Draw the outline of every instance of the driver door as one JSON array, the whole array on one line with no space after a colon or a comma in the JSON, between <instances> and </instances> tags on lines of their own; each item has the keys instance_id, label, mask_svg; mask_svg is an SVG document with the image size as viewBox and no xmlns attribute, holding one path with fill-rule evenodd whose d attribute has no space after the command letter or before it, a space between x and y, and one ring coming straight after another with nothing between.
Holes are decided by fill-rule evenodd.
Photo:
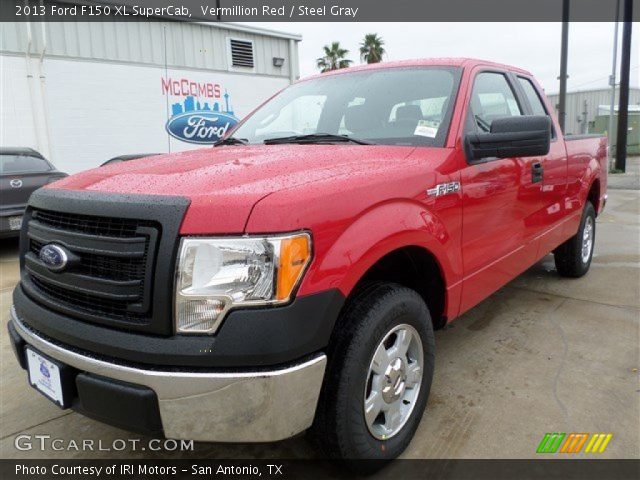
<instances>
[{"instance_id":1,"label":"driver door","mask_svg":"<svg viewBox=\"0 0 640 480\"><path fill-rule=\"evenodd\" d=\"M534 159L517 157L513 158L491 158L468 162L461 172L461 185L463 197L463 223L462 227L463 293L460 313L469 309L516 276L535 261L536 250L535 241L536 231L535 216L540 207L542 182L532 176ZM491 123L495 118L524 115L525 111L513 85L512 77L507 72L476 70L471 95L468 100L465 129L464 133L489 131Z\"/></svg>"}]
</instances>

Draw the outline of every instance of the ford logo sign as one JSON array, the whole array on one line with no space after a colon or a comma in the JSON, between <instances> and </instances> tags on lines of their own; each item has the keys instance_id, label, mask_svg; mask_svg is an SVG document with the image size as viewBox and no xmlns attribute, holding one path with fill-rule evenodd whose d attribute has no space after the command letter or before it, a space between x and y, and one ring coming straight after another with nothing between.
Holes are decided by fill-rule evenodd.
<instances>
[{"instance_id":1,"label":"ford logo sign","mask_svg":"<svg viewBox=\"0 0 640 480\"><path fill-rule=\"evenodd\" d=\"M166 125L167 132L172 136L180 140L191 143L200 144L212 144L218 141L224 137L228 131L236 125L238 121L235 117L229 114L220 112L210 112L203 111L199 112L189 112L177 115L170 118Z\"/></svg>"},{"instance_id":2,"label":"ford logo sign","mask_svg":"<svg viewBox=\"0 0 640 480\"><path fill-rule=\"evenodd\" d=\"M50 378L51 375L49 370L45 364L41 362L40 367L40 371L44 377L49 378Z\"/></svg>"},{"instance_id":3,"label":"ford logo sign","mask_svg":"<svg viewBox=\"0 0 640 480\"><path fill-rule=\"evenodd\" d=\"M58 245L52 244L47 244L41 248L38 256L39 258L49 270L56 271L62 271L67 266L69 259L69 254L66 249Z\"/></svg>"}]
</instances>

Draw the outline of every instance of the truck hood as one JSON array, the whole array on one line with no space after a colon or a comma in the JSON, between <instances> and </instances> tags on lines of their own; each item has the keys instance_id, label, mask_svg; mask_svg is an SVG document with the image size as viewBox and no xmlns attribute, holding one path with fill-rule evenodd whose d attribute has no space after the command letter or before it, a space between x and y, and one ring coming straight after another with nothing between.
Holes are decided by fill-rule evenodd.
<instances>
[{"instance_id":1,"label":"truck hood","mask_svg":"<svg viewBox=\"0 0 640 480\"><path fill-rule=\"evenodd\" d=\"M135 194L175 195L189 198L191 203L181 229L182 233L195 234L242 233L254 205L263 198L275 192L312 183L320 183L329 178L348 175L389 165L390 161L406 158L415 147L389 147L354 145L288 145L237 146L210 148L153 157L114 164L73 175L53 184L49 188Z\"/></svg>"}]
</instances>

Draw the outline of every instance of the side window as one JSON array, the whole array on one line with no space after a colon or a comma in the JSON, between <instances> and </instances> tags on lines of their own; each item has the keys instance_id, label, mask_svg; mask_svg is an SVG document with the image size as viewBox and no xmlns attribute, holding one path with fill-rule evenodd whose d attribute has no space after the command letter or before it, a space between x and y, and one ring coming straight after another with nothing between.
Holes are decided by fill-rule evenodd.
<instances>
[{"instance_id":1,"label":"side window","mask_svg":"<svg viewBox=\"0 0 640 480\"><path fill-rule=\"evenodd\" d=\"M532 109L533 115L546 116L548 115L544 106L536 90L531 81L527 79L522 77L518 77L518 80L523 90Z\"/></svg>"},{"instance_id":2,"label":"side window","mask_svg":"<svg viewBox=\"0 0 640 480\"><path fill-rule=\"evenodd\" d=\"M471 98L470 111L477 129L481 131L489 131L491 123L494 119L509 116L519 116L523 114L514 93L509 84L505 75L500 73L490 72L484 72L477 75L475 79Z\"/></svg>"},{"instance_id":3,"label":"side window","mask_svg":"<svg viewBox=\"0 0 640 480\"><path fill-rule=\"evenodd\" d=\"M518 77L519 84L523 90L526 97L531 107L533 115L549 116L549 115L538 93L533 84L529 79L522 77ZM552 139L556 139L556 134L555 129L552 122Z\"/></svg>"}]
</instances>

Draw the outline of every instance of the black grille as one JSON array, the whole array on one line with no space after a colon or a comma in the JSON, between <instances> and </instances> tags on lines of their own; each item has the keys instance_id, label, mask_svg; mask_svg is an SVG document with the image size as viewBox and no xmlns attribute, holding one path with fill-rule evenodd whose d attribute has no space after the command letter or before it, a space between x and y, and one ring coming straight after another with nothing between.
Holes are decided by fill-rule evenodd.
<instances>
[{"instance_id":1,"label":"black grille","mask_svg":"<svg viewBox=\"0 0 640 480\"><path fill-rule=\"evenodd\" d=\"M133 313L127 311L128 305L126 302L121 302L103 299L89 294L73 292L64 288L52 285L49 285L32 275L31 280L37 289L42 293L52 298L57 303L66 310L72 310L94 315L98 312L102 315L119 321L124 320L135 323L145 323L145 315Z\"/></svg>"},{"instance_id":2,"label":"black grille","mask_svg":"<svg viewBox=\"0 0 640 480\"><path fill-rule=\"evenodd\" d=\"M189 199L172 195L153 195L41 188L32 194L25 212L20 244L22 303L36 303L50 312L52 318L57 315L87 323L146 334L168 336L173 334L173 285L180 227L189 206ZM66 251L69 261L61 271L54 271L39 258L40 250L48 244L58 245ZM54 248L44 257L49 262L57 260ZM50 319L46 316L41 319L45 323Z\"/></svg>"},{"instance_id":3,"label":"black grille","mask_svg":"<svg viewBox=\"0 0 640 480\"><path fill-rule=\"evenodd\" d=\"M147 258L147 253L145 250L145 256L141 258L121 258L78 253L81 261L75 269L78 272L89 276L123 281L130 280L143 279L145 274L145 266ZM30 244L30 249L37 257L43 244L31 239Z\"/></svg>"},{"instance_id":4,"label":"black grille","mask_svg":"<svg viewBox=\"0 0 640 480\"><path fill-rule=\"evenodd\" d=\"M34 209L28 223L28 249L25 256L25 267L27 274L26 289L49 307L85 320L117 325L143 325L151 322L151 287L153 276L153 262L161 226L151 221L65 213L39 209ZM68 266L61 272L51 271L39 258L40 251L47 244L55 244L63 247L69 254Z\"/></svg>"},{"instance_id":5,"label":"black grille","mask_svg":"<svg viewBox=\"0 0 640 480\"><path fill-rule=\"evenodd\" d=\"M32 217L43 224L54 228L93 235L120 237L134 237L139 227L144 226L155 226L154 222L142 220L136 220L121 218L100 217L42 210L35 210Z\"/></svg>"}]
</instances>

